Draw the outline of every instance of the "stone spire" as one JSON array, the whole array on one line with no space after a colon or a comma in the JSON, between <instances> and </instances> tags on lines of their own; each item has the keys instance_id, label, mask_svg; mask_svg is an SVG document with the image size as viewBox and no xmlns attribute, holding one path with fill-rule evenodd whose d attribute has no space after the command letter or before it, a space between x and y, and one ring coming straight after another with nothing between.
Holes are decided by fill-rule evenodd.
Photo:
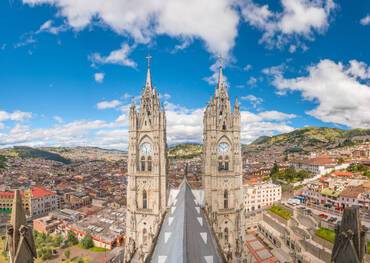
<instances>
[{"instance_id":1,"label":"stone spire","mask_svg":"<svg viewBox=\"0 0 370 263\"><path fill-rule=\"evenodd\" d=\"M220 88L221 86L222 84L223 86L223 68L222 63L220 63L219 68L218 84L218 86L216 87Z\"/></svg>"},{"instance_id":2,"label":"stone spire","mask_svg":"<svg viewBox=\"0 0 370 263\"><path fill-rule=\"evenodd\" d=\"M152 57L153 56L148 55L146 58L148 61L147 73L146 82L145 86L147 90L149 88L151 91L152 87L151 75L150 68L150 64Z\"/></svg>"},{"instance_id":3,"label":"stone spire","mask_svg":"<svg viewBox=\"0 0 370 263\"><path fill-rule=\"evenodd\" d=\"M239 106L238 97L236 97L234 107L234 112L239 110Z\"/></svg>"},{"instance_id":4,"label":"stone spire","mask_svg":"<svg viewBox=\"0 0 370 263\"><path fill-rule=\"evenodd\" d=\"M338 224L335 229L336 236L334 246L332 251L332 255L331 262L336 263L363 263L365 259L364 255L366 254L367 245L366 238L366 234L367 228L361 225L359 208L354 206L352 207L346 207L343 214L342 220L340 225Z\"/></svg>"},{"instance_id":5,"label":"stone spire","mask_svg":"<svg viewBox=\"0 0 370 263\"><path fill-rule=\"evenodd\" d=\"M36 257L36 250L34 242L32 233L32 229L27 226L26 218L23 206L21 199L20 191L16 189L14 196L10 225L7 226L7 240L6 244L5 249L9 254L9 259L10 263L32 263Z\"/></svg>"}]
</instances>

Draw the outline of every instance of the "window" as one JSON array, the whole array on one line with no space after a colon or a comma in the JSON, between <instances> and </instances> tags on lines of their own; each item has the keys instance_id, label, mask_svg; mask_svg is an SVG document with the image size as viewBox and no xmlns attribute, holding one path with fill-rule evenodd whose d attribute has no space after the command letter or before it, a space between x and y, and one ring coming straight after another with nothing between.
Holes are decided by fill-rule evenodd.
<instances>
[{"instance_id":1,"label":"window","mask_svg":"<svg viewBox=\"0 0 370 263\"><path fill-rule=\"evenodd\" d=\"M152 171L152 161L151 156L148 156L147 161L147 169L148 171Z\"/></svg>"},{"instance_id":2,"label":"window","mask_svg":"<svg viewBox=\"0 0 370 263\"><path fill-rule=\"evenodd\" d=\"M223 170L223 161L221 155L218 160L220 161L218 161L219 163L218 169L219 171Z\"/></svg>"},{"instance_id":3,"label":"window","mask_svg":"<svg viewBox=\"0 0 370 263\"><path fill-rule=\"evenodd\" d=\"M143 192L143 209L147 209L147 193L145 189Z\"/></svg>"},{"instance_id":4,"label":"window","mask_svg":"<svg viewBox=\"0 0 370 263\"><path fill-rule=\"evenodd\" d=\"M222 128L222 130L226 130L226 125L224 121Z\"/></svg>"},{"instance_id":5,"label":"window","mask_svg":"<svg viewBox=\"0 0 370 263\"><path fill-rule=\"evenodd\" d=\"M228 192L226 189L224 192L224 209L227 209L228 207Z\"/></svg>"},{"instance_id":6,"label":"window","mask_svg":"<svg viewBox=\"0 0 370 263\"><path fill-rule=\"evenodd\" d=\"M229 235L227 226L224 230L224 237L225 241L227 241L228 243Z\"/></svg>"},{"instance_id":7,"label":"window","mask_svg":"<svg viewBox=\"0 0 370 263\"><path fill-rule=\"evenodd\" d=\"M229 169L229 157L227 156L225 157L224 170L228 171Z\"/></svg>"},{"instance_id":8,"label":"window","mask_svg":"<svg viewBox=\"0 0 370 263\"><path fill-rule=\"evenodd\" d=\"M143 155L141 158L141 171L145 171L145 158Z\"/></svg>"},{"instance_id":9,"label":"window","mask_svg":"<svg viewBox=\"0 0 370 263\"><path fill-rule=\"evenodd\" d=\"M218 159L218 170L221 171L228 171L229 169L229 157L227 156L223 157L221 155Z\"/></svg>"}]
</instances>

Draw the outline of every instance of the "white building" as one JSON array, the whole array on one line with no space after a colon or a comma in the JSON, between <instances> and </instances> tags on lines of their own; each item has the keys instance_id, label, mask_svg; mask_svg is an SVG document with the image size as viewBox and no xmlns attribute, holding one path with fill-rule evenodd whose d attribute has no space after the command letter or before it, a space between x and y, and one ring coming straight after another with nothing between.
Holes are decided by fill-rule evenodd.
<instances>
[{"instance_id":1,"label":"white building","mask_svg":"<svg viewBox=\"0 0 370 263\"><path fill-rule=\"evenodd\" d=\"M44 188L40 187L33 187L29 190L25 190L25 195L29 195L30 196L29 201L30 199L30 215L33 217L37 217L48 214L50 212L60 208L60 200L57 194Z\"/></svg>"},{"instance_id":2,"label":"white building","mask_svg":"<svg viewBox=\"0 0 370 263\"><path fill-rule=\"evenodd\" d=\"M258 210L264 207L269 206L276 202L280 201L282 192L281 186L270 182L266 183L263 183L251 185L244 185L244 205L246 213L253 211Z\"/></svg>"},{"instance_id":3,"label":"white building","mask_svg":"<svg viewBox=\"0 0 370 263\"><path fill-rule=\"evenodd\" d=\"M317 157L308 159L296 160L291 163L295 170L304 170L310 172L314 175L324 175L336 170L340 170L345 169L350 165L348 163L338 164L335 159L329 157L325 155Z\"/></svg>"}]
</instances>

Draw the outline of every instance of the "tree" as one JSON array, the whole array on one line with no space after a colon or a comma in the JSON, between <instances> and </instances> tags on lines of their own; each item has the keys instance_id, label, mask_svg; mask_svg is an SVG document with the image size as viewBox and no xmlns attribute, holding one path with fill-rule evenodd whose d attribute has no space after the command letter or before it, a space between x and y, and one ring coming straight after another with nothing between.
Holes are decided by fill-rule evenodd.
<instances>
[{"instance_id":1,"label":"tree","mask_svg":"<svg viewBox=\"0 0 370 263\"><path fill-rule=\"evenodd\" d=\"M64 251L64 255L68 260L70 256L70 250L68 249Z\"/></svg>"},{"instance_id":2,"label":"tree","mask_svg":"<svg viewBox=\"0 0 370 263\"><path fill-rule=\"evenodd\" d=\"M53 242L55 246L60 246L63 241L63 237L59 234L55 236Z\"/></svg>"},{"instance_id":3,"label":"tree","mask_svg":"<svg viewBox=\"0 0 370 263\"><path fill-rule=\"evenodd\" d=\"M92 238L90 234L86 234L88 235L85 235L83 239L82 238L80 243L83 248L88 249L93 247L94 245Z\"/></svg>"},{"instance_id":4,"label":"tree","mask_svg":"<svg viewBox=\"0 0 370 263\"><path fill-rule=\"evenodd\" d=\"M42 248L40 251L40 256L42 260L46 260L52 258L52 252L50 248Z\"/></svg>"},{"instance_id":5,"label":"tree","mask_svg":"<svg viewBox=\"0 0 370 263\"><path fill-rule=\"evenodd\" d=\"M279 167L276 161L275 161L270 173L270 176L272 176L278 173L279 171Z\"/></svg>"},{"instance_id":6,"label":"tree","mask_svg":"<svg viewBox=\"0 0 370 263\"><path fill-rule=\"evenodd\" d=\"M67 239L68 245L76 245L78 242L78 240L74 233L72 231L68 231L67 235Z\"/></svg>"},{"instance_id":7,"label":"tree","mask_svg":"<svg viewBox=\"0 0 370 263\"><path fill-rule=\"evenodd\" d=\"M0 156L0 170L7 168L6 167L6 160L7 160L5 156L1 155Z\"/></svg>"}]
</instances>

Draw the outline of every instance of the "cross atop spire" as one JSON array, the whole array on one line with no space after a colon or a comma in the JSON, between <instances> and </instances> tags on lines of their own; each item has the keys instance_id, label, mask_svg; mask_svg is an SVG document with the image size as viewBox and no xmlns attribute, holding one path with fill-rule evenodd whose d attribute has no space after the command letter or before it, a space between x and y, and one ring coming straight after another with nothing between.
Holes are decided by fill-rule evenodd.
<instances>
[{"instance_id":1,"label":"cross atop spire","mask_svg":"<svg viewBox=\"0 0 370 263\"><path fill-rule=\"evenodd\" d=\"M150 68L150 64L152 57L149 53L145 58L147 59L148 67L149 68Z\"/></svg>"},{"instance_id":2,"label":"cross atop spire","mask_svg":"<svg viewBox=\"0 0 370 263\"><path fill-rule=\"evenodd\" d=\"M147 72L146 85L144 86L151 88L152 86L151 77L150 68L150 64L152 57L153 56L150 55L146 56L146 58L148 62L147 61L148 65Z\"/></svg>"}]
</instances>

